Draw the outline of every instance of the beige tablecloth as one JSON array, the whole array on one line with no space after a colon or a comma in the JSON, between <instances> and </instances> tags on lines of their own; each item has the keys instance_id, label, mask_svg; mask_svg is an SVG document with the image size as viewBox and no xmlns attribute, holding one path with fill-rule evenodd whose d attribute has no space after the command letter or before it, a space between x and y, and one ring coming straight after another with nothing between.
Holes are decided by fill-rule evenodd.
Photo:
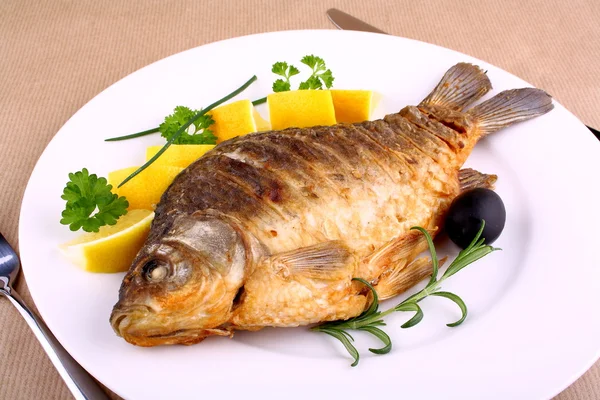
<instances>
[{"instance_id":1,"label":"beige tablecloth","mask_svg":"<svg viewBox=\"0 0 600 400\"><path fill-rule=\"evenodd\" d=\"M12 244L17 245L18 215L25 185L37 159L53 136L72 114L102 90L126 75L150 63L180 51L218 40L247 34L280 30L320 28L334 29L324 14L329 7L340 8L392 34L437 44L486 60L544 89L587 124L600 129L600 0L446 0L442 1L374 0L332 0L328 2L313 0L232 0L214 1L106 0L2 0L0 8L0 230ZM9 303L0 299L0 399L69 399L70 394L25 323ZM600 398L600 363L597 364L557 398L561 400ZM22 278L16 287L30 305L34 305Z\"/></svg>"}]
</instances>

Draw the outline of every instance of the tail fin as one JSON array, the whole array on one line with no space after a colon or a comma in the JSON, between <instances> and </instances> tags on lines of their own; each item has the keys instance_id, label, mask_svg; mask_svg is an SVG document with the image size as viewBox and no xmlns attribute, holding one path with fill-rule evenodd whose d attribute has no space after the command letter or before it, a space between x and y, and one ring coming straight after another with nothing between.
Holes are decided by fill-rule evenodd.
<instances>
[{"instance_id":1,"label":"tail fin","mask_svg":"<svg viewBox=\"0 0 600 400\"><path fill-rule=\"evenodd\" d=\"M477 66L466 63L458 63L449 69L435 88L420 104L420 106L431 105L436 105L445 107L457 111L461 111L467 106L475 102L488 92L492 87L490 82L487 76L483 70Z\"/></svg>"},{"instance_id":2,"label":"tail fin","mask_svg":"<svg viewBox=\"0 0 600 400\"><path fill-rule=\"evenodd\" d=\"M467 113L475 118L481 131L481 135L484 136L518 122L527 120L544 114L553 109L552 97L542 90L533 88L524 88L504 91L498 94L492 98L470 109Z\"/></svg>"}]
</instances>

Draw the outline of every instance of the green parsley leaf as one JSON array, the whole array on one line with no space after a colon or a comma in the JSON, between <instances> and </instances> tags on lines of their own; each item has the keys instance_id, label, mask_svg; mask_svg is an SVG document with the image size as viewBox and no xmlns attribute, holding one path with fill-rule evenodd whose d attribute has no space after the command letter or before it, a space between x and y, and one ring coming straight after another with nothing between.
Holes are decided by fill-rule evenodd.
<instances>
[{"instance_id":1,"label":"green parsley leaf","mask_svg":"<svg viewBox=\"0 0 600 400\"><path fill-rule=\"evenodd\" d=\"M297 68L292 65L290 65L289 69L288 73L289 72L288 76L290 77L296 75L298 75L300 72Z\"/></svg>"},{"instance_id":2,"label":"green parsley leaf","mask_svg":"<svg viewBox=\"0 0 600 400\"><path fill-rule=\"evenodd\" d=\"M300 84L299 88L300 90L313 89L322 89L324 84L326 88L331 88L334 80L331 70L327 69L324 61L322 58L312 55L308 55L301 59L302 63L312 68L312 74L308 79Z\"/></svg>"},{"instance_id":3,"label":"green parsley leaf","mask_svg":"<svg viewBox=\"0 0 600 400\"><path fill-rule=\"evenodd\" d=\"M328 68L325 72L319 75L320 78L323 82L327 88L331 88L333 84L334 79L335 79L332 75L331 69L330 71Z\"/></svg>"},{"instance_id":4,"label":"green parsley leaf","mask_svg":"<svg viewBox=\"0 0 600 400\"><path fill-rule=\"evenodd\" d=\"M62 199L67 201L60 223L66 225L73 231L82 229L87 232L98 232L100 227L106 225L114 225L119 217L127 213L127 208L129 204L125 197L112 193L112 185L108 184L106 179L101 177L99 179L96 174L90 174L85 167L80 171L69 174L69 179L63 191Z\"/></svg>"},{"instance_id":5,"label":"green parsley leaf","mask_svg":"<svg viewBox=\"0 0 600 400\"><path fill-rule=\"evenodd\" d=\"M289 91L290 89L290 83L285 81L281 79L277 79L273 84L272 88L273 92L280 92Z\"/></svg>"},{"instance_id":6,"label":"green parsley leaf","mask_svg":"<svg viewBox=\"0 0 600 400\"><path fill-rule=\"evenodd\" d=\"M172 144L216 144L217 138L209 128L210 125L214 124L214 121L210 115L206 114L198 118L188 129L188 131L182 133ZM184 106L176 106L172 115L166 116L164 122L158 127L161 134L167 141L188 121L200 112Z\"/></svg>"},{"instance_id":7,"label":"green parsley leaf","mask_svg":"<svg viewBox=\"0 0 600 400\"><path fill-rule=\"evenodd\" d=\"M288 65L287 62L276 62L272 67L272 72L278 75L286 77L286 70L288 69Z\"/></svg>"},{"instance_id":8,"label":"green parsley leaf","mask_svg":"<svg viewBox=\"0 0 600 400\"><path fill-rule=\"evenodd\" d=\"M310 55L305 55L300 62L311 68L312 72L309 78L305 81L300 83L299 90L311 90L323 89L323 85L327 88L331 88L334 80L331 70L327 69L324 60L318 56ZM277 62L272 65L272 72L280 76L284 79L277 79L272 86L273 92L281 92L291 90L290 78L301 73L296 67L285 62ZM265 99L259 99L252 104L262 104Z\"/></svg>"},{"instance_id":9,"label":"green parsley leaf","mask_svg":"<svg viewBox=\"0 0 600 400\"><path fill-rule=\"evenodd\" d=\"M283 77L285 79L277 79L273 84L272 88L274 92L280 92L287 91L291 90L290 76L291 77L300 73L300 72L297 68L292 65L289 65L285 62L276 62L272 67L272 72L278 75Z\"/></svg>"},{"instance_id":10,"label":"green parsley leaf","mask_svg":"<svg viewBox=\"0 0 600 400\"><path fill-rule=\"evenodd\" d=\"M318 77L314 76L312 76L307 79L307 81L301 83L299 87L300 90L315 89L322 89L322 85L321 81Z\"/></svg>"},{"instance_id":11,"label":"green parsley leaf","mask_svg":"<svg viewBox=\"0 0 600 400\"><path fill-rule=\"evenodd\" d=\"M312 55L307 55L307 56L302 57L301 62L306 65L313 69L315 71L325 70L325 63L323 59L319 57Z\"/></svg>"}]
</instances>

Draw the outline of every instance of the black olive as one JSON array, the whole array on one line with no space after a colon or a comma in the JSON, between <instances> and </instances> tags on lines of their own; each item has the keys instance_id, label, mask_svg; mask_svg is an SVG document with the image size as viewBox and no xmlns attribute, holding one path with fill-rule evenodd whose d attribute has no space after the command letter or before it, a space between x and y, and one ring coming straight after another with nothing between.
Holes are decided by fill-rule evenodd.
<instances>
[{"instance_id":1,"label":"black olive","mask_svg":"<svg viewBox=\"0 0 600 400\"><path fill-rule=\"evenodd\" d=\"M456 198L451 205L446 218L445 227L447 233L449 237L455 244L464 249L469 246L472 241L481 227L482 220L485 220L485 226L482 235L486 244L491 244L499 237L505 225L506 217L506 212L503 202L498 194L491 190L482 188L478 188L463 193Z\"/></svg>"}]
</instances>

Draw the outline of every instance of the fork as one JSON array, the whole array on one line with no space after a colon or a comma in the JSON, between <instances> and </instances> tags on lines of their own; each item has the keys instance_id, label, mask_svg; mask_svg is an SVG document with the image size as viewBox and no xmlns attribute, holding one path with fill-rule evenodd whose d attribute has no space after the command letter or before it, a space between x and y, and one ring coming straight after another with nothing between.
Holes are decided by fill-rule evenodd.
<instances>
[{"instance_id":1,"label":"fork","mask_svg":"<svg viewBox=\"0 0 600 400\"><path fill-rule=\"evenodd\" d=\"M34 333L73 395L78 400L104 400L110 398L93 379L69 354L60 344L43 321L30 310L12 286L18 275L20 268L20 262L16 253L0 232L0 294L6 297L18 310Z\"/></svg>"}]
</instances>

